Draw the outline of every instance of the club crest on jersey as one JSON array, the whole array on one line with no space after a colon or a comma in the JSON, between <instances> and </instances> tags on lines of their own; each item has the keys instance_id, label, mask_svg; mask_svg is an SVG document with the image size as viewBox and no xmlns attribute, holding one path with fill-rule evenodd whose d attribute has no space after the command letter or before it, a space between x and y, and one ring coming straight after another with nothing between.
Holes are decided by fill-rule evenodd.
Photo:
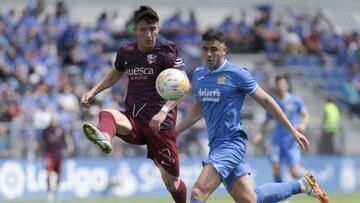
<instances>
[{"instance_id":1,"label":"club crest on jersey","mask_svg":"<svg viewBox=\"0 0 360 203\"><path fill-rule=\"evenodd\" d=\"M225 80L225 76L224 75L220 75L217 80L217 84L224 84Z\"/></svg>"},{"instance_id":2,"label":"club crest on jersey","mask_svg":"<svg viewBox=\"0 0 360 203\"><path fill-rule=\"evenodd\" d=\"M156 63L156 60L157 56L153 54L148 54L147 57L147 61L150 66L151 64Z\"/></svg>"}]
</instances>

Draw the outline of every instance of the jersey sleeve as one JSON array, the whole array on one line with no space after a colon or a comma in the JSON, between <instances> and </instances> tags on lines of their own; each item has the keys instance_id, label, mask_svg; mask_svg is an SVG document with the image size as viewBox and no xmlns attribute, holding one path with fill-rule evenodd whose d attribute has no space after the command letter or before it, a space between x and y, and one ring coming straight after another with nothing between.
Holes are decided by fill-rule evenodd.
<instances>
[{"instance_id":1,"label":"jersey sleeve","mask_svg":"<svg viewBox=\"0 0 360 203\"><path fill-rule=\"evenodd\" d=\"M170 49L170 52L167 58L166 62L166 66L169 67L178 69L183 70L185 69L185 65L182 58L180 53L175 43L172 43L168 45Z\"/></svg>"},{"instance_id":2,"label":"jersey sleeve","mask_svg":"<svg viewBox=\"0 0 360 203\"><path fill-rule=\"evenodd\" d=\"M121 72L125 72L124 63L124 57L125 59L124 52L122 50L122 48L121 48L117 51L116 58L114 63L114 67L116 71Z\"/></svg>"},{"instance_id":3,"label":"jersey sleeve","mask_svg":"<svg viewBox=\"0 0 360 203\"><path fill-rule=\"evenodd\" d=\"M258 87L258 85L251 73L246 69L244 68L239 68L237 72L236 70L237 82L237 86L239 90L248 94L251 94L255 92L255 91Z\"/></svg>"}]
</instances>

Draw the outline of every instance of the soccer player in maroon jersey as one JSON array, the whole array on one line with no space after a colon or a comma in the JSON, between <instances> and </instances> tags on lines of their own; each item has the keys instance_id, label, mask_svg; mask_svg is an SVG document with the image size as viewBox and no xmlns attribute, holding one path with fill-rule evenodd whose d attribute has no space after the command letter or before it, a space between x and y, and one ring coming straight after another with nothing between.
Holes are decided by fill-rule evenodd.
<instances>
[{"instance_id":1,"label":"soccer player in maroon jersey","mask_svg":"<svg viewBox=\"0 0 360 203\"><path fill-rule=\"evenodd\" d=\"M64 128L59 125L56 119L55 115L52 115L52 119L50 125L42 131L37 148L43 147L44 151L45 161L45 165L47 172L47 185L48 197L49 201L55 200L58 191L60 180L62 159L63 157L63 149L66 147L68 154L71 154L74 150L74 146L73 141L71 137ZM51 180L51 177L54 172L56 175L56 185L53 187Z\"/></svg>"},{"instance_id":2,"label":"soccer player in maroon jersey","mask_svg":"<svg viewBox=\"0 0 360 203\"><path fill-rule=\"evenodd\" d=\"M175 68L182 69L184 65L175 43L157 38L159 31L159 18L157 13L150 6L142 6L134 13L134 17L136 41L122 46L118 51L115 62L115 67L108 72L93 88L82 96L81 104L87 108L94 96L103 90L112 86L125 74L128 76L129 80L125 104L126 108L123 112L116 109L103 109L99 114L99 119L98 128L86 122L83 126L84 133L88 139L100 147L104 153L109 153L113 150L110 141L115 135L121 138L128 143L139 145L147 145L148 152L147 157L153 160L160 171L162 179L168 190L171 194L176 203L186 203L186 187L183 181L179 179L179 157L175 131L176 111L176 106L182 101L167 101L163 99L157 94L155 84L156 79L160 72L168 68Z\"/></svg>"}]
</instances>

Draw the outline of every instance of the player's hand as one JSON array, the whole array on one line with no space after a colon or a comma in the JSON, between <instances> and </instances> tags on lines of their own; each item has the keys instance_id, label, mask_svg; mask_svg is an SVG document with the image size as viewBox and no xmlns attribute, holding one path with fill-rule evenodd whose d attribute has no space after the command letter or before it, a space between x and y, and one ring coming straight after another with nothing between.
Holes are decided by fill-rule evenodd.
<instances>
[{"instance_id":1,"label":"player's hand","mask_svg":"<svg viewBox=\"0 0 360 203\"><path fill-rule=\"evenodd\" d=\"M303 149L307 151L309 150L310 143L306 137L301 133L297 130L294 132L293 133L293 137L298 143L301 147Z\"/></svg>"},{"instance_id":2,"label":"player's hand","mask_svg":"<svg viewBox=\"0 0 360 203\"><path fill-rule=\"evenodd\" d=\"M167 113L163 111L159 111L156 115L154 115L149 124L149 126L156 135L160 130L160 127L163 122L165 119L167 115Z\"/></svg>"},{"instance_id":3,"label":"player's hand","mask_svg":"<svg viewBox=\"0 0 360 203\"><path fill-rule=\"evenodd\" d=\"M89 108L91 103L93 100L94 96L92 92L90 91L82 95L80 103L80 105L84 107Z\"/></svg>"}]
</instances>

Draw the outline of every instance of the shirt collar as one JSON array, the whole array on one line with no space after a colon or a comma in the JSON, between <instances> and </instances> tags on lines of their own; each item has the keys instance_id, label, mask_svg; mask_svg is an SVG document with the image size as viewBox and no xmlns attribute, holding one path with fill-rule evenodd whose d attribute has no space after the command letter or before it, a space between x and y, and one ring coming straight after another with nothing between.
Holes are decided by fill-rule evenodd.
<instances>
[{"instance_id":1,"label":"shirt collar","mask_svg":"<svg viewBox=\"0 0 360 203\"><path fill-rule=\"evenodd\" d=\"M212 71L206 66L208 71L211 73L216 73L222 71L224 69L226 62L227 64L227 59L225 59L222 65L218 68Z\"/></svg>"}]
</instances>

